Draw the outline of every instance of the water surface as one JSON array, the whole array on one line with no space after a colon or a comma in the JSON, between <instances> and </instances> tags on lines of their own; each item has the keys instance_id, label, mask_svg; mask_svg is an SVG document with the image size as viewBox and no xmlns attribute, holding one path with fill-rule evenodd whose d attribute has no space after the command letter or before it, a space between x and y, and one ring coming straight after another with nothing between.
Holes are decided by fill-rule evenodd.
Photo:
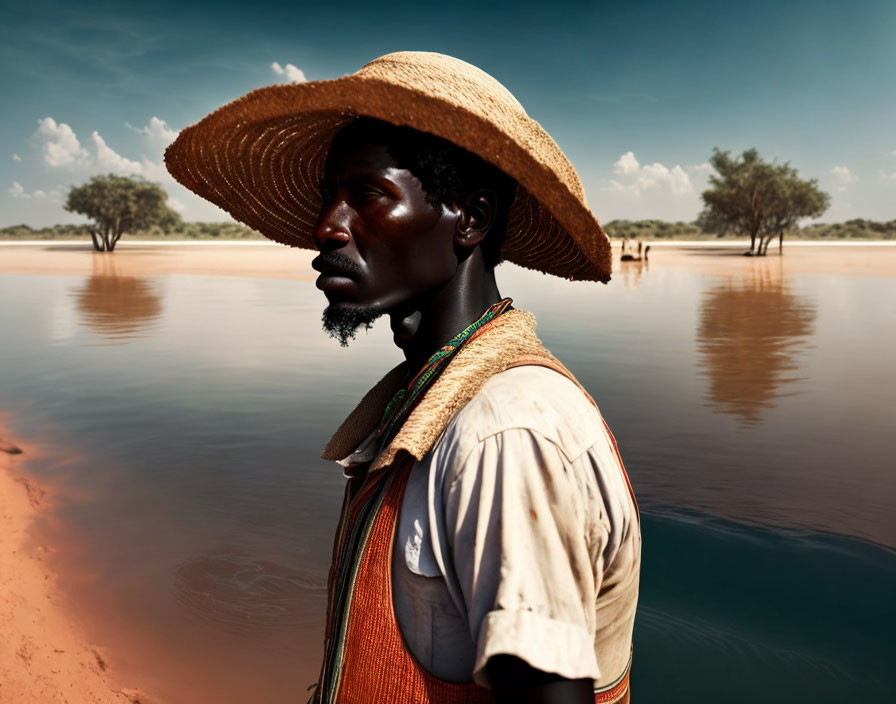
<instances>
[{"instance_id":1,"label":"water surface","mask_svg":"<svg viewBox=\"0 0 896 704\"><path fill-rule=\"evenodd\" d=\"M330 434L368 388L400 359L384 321L345 350L320 331L321 296L309 279L308 258L275 246L246 256L247 249L123 248L111 255L47 247L31 253L31 265L0 247L0 403L17 433L47 446L29 467L55 489L56 509L37 525L34 538L52 546L68 597L93 640L105 646L121 678L176 703L301 701L319 666L327 568L343 479L338 467L317 459ZM618 440L642 509L644 546L641 602L636 627L633 691L639 701L744 702L769 701L893 700L892 652L896 482L896 387L892 371L896 313L896 246L862 255L836 248L790 249L785 256L747 261L728 250L658 248L650 264L626 263L609 286L565 282L507 265L498 270L501 291L538 316L541 339L593 393ZM863 268L860 256L876 257L875 266ZM265 277L266 256L279 278Z\"/></svg>"}]
</instances>

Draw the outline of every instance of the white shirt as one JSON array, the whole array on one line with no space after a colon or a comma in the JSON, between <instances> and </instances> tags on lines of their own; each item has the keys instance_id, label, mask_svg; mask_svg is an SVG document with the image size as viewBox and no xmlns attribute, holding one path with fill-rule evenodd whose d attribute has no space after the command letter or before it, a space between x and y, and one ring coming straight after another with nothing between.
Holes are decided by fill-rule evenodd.
<instances>
[{"instance_id":1,"label":"white shirt","mask_svg":"<svg viewBox=\"0 0 896 704\"><path fill-rule=\"evenodd\" d=\"M600 686L622 674L629 657L640 570L640 531L635 506L600 413L572 381L545 366L522 366L493 375L474 398L456 414L429 453L413 466L400 512L393 553L392 583L395 615L409 651L428 672L444 680L487 683L483 672L490 655L513 654L537 669L572 678L591 677Z\"/></svg>"}]
</instances>

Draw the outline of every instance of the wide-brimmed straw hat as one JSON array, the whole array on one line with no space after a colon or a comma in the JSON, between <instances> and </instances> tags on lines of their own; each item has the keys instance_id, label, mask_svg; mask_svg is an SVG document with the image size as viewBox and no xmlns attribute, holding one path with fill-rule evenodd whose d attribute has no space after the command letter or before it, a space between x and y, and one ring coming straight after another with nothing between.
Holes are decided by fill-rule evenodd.
<instances>
[{"instance_id":1,"label":"wide-brimmed straw hat","mask_svg":"<svg viewBox=\"0 0 896 704\"><path fill-rule=\"evenodd\" d=\"M428 132L455 143L503 170L518 182L517 194L508 214L507 235L501 251L502 258L522 266L574 280L609 281L611 272L610 241L586 204L585 193L577 173L558 145L501 83L477 67L450 56L426 52L397 52L377 58L355 73L336 79L266 87L254 91L224 106L181 132L165 153L166 166L177 181L271 239L291 246L316 249L311 234L322 204L319 186L328 150L335 134L353 118L367 116Z\"/></svg>"}]
</instances>

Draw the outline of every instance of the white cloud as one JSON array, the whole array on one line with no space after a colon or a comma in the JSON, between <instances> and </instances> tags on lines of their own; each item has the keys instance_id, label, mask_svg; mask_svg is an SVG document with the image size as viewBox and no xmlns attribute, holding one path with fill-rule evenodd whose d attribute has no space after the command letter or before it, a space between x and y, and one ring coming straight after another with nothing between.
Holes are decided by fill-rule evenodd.
<instances>
[{"instance_id":1,"label":"white cloud","mask_svg":"<svg viewBox=\"0 0 896 704\"><path fill-rule=\"evenodd\" d=\"M618 219L655 219L677 221L693 221L702 209L700 191L704 189L712 170L708 165L698 163L687 165L680 164L668 165L660 162L642 163L632 150L621 154L614 162L605 162L602 170L594 174L595 186L598 192L594 200L595 214L603 221ZM590 180L586 172L584 180Z\"/></svg>"},{"instance_id":2,"label":"white cloud","mask_svg":"<svg viewBox=\"0 0 896 704\"><path fill-rule=\"evenodd\" d=\"M22 185L17 181L13 181L12 187L7 190L13 198L20 199L49 200L56 202L61 202L62 196L61 189L57 187L48 191L38 189L30 193L26 191Z\"/></svg>"},{"instance_id":3,"label":"white cloud","mask_svg":"<svg viewBox=\"0 0 896 704\"><path fill-rule=\"evenodd\" d=\"M619 158L614 164L614 173L619 174L629 174L637 172L640 166L632 151L628 151Z\"/></svg>"},{"instance_id":4,"label":"white cloud","mask_svg":"<svg viewBox=\"0 0 896 704\"><path fill-rule=\"evenodd\" d=\"M613 165L613 172L621 179L610 179L607 186L603 190L618 193L626 193L637 199L646 192L651 191L667 192L677 196L692 194L694 190L693 185L688 175L680 165L670 168L658 162L641 166L631 150L622 155Z\"/></svg>"},{"instance_id":5,"label":"white cloud","mask_svg":"<svg viewBox=\"0 0 896 704\"><path fill-rule=\"evenodd\" d=\"M109 147L97 131L93 131L91 135L96 151L96 165L101 170L117 172L123 174L142 174L143 170L142 165L138 162L126 158L122 156Z\"/></svg>"},{"instance_id":6,"label":"white cloud","mask_svg":"<svg viewBox=\"0 0 896 704\"><path fill-rule=\"evenodd\" d=\"M165 147L176 139L178 132L172 129L165 121L153 115L147 125L137 128L126 122L125 125L136 132L147 137L152 144Z\"/></svg>"},{"instance_id":7,"label":"white cloud","mask_svg":"<svg viewBox=\"0 0 896 704\"><path fill-rule=\"evenodd\" d=\"M681 194L688 193L693 191L693 187L689 177L679 164L670 169L659 163L655 163L641 168L644 173L641 178L645 188L667 185L673 192Z\"/></svg>"},{"instance_id":8,"label":"white cloud","mask_svg":"<svg viewBox=\"0 0 896 704\"><path fill-rule=\"evenodd\" d=\"M131 159L115 151L95 129L92 133L89 144L94 148L90 151L82 145L69 125L57 122L50 116L39 121L39 127L33 136L41 145L46 164L54 168L66 167L80 171L86 175L109 171L122 174L134 174L141 175L152 181L172 181L161 157L164 150L179 134L163 120L153 115L146 126L136 128L126 122L126 125L146 138L147 150L152 156L141 156L140 160ZM20 160L16 153L13 159Z\"/></svg>"},{"instance_id":9,"label":"white cloud","mask_svg":"<svg viewBox=\"0 0 896 704\"><path fill-rule=\"evenodd\" d=\"M73 166L78 165L86 161L88 157L87 150L82 147L74 132L67 123L57 123L51 116L38 120L38 128L32 137L41 142L45 162L52 167Z\"/></svg>"},{"instance_id":10,"label":"white cloud","mask_svg":"<svg viewBox=\"0 0 896 704\"><path fill-rule=\"evenodd\" d=\"M885 181L896 180L896 172L888 173L883 170L879 171L880 180Z\"/></svg>"},{"instance_id":11,"label":"white cloud","mask_svg":"<svg viewBox=\"0 0 896 704\"><path fill-rule=\"evenodd\" d=\"M858 177L852 173L848 167L836 165L837 166L832 167L829 172L836 180L842 186L858 181Z\"/></svg>"},{"instance_id":12,"label":"white cloud","mask_svg":"<svg viewBox=\"0 0 896 704\"><path fill-rule=\"evenodd\" d=\"M163 153L166 146L179 134L159 117L153 115L143 127L126 126L139 135L138 144L131 147L132 151L115 149L95 130L81 143L73 130L66 123L59 123L51 117L40 119L31 143L42 152L41 161L53 171L66 171L66 181L72 183L82 182L94 175L111 172L127 175L139 175L153 182L161 183L170 196L169 206L181 213L185 220L216 221L233 221L227 213L177 184L164 166ZM61 206L65 199L63 186L28 191L17 181L8 189L6 217L38 225L77 221L79 217L64 211Z\"/></svg>"},{"instance_id":13,"label":"white cloud","mask_svg":"<svg viewBox=\"0 0 896 704\"><path fill-rule=\"evenodd\" d=\"M185 207L183 203L175 198L169 197L166 202L166 205L177 213L182 214L184 213Z\"/></svg>"},{"instance_id":14,"label":"white cloud","mask_svg":"<svg viewBox=\"0 0 896 704\"><path fill-rule=\"evenodd\" d=\"M141 163L141 173L147 180L157 182L162 181L166 181L170 183L174 183L174 179L167 170L162 160L154 161L144 158Z\"/></svg>"},{"instance_id":15,"label":"white cloud","mask_svg":"<svg viewBox=\"0 0 896 704\"><path fill-rule=\"evenodd\" d=\"M90 151L82 145L68 123L58 123L51 117L39 119L39 126L33 137L40 143L45 163L53 168L65 167L87 174L105 172L142 175L150 180L171 182L171 178L164 166L161 157L161 152L178 134L163 119L153 116L143 128L131 128L147 137L149 151L159 156L158 160L143 156L139 161L126 157L114 150L95 129L91 134L90 143L94 149ZM13 158L20 161L16 153Z\"/></svg>"},{"instance_id":16,"label":"white cloud","mask_svg":"<svg viewBox=\"0 0 896 704\"><path fill-rule=\"evenodd\" d=\"M288 63L283 67L276 61L271 64L271 68L276 75L285 77L289 83L299 83L304 82L307 80L304 72L293 64Z\"/></svg>"},{"instance_id":17,"label":"white cloud","mask_svg":"<svg viewBox=\"0 0 896 704\"><path fill-rule=\"evenodd\" d=\"M22 160L19 154L18 153L14 153L12 156L12 157L14 161L20 161Z\"/></svg>"}]
</instances>

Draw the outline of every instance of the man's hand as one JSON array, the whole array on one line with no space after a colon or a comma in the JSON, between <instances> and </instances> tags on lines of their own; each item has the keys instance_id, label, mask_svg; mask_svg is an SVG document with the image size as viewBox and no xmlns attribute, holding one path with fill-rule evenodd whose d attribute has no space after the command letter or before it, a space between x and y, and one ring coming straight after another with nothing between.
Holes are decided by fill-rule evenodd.
<instances>
[{"instance_id":1,"label":"man's hand","mask_svg":"<svg viewBox=\"0 0 896 704\"><path fill-rule=\"evenodd\" d=\"M552 673L547 673L533 668L521 659L510 655L497 655L490 658L486 665L486 674L495 697L496 704L594 704L593 686L593 680L589 678L571 680Z\"/></svg>"}]
</instances>

